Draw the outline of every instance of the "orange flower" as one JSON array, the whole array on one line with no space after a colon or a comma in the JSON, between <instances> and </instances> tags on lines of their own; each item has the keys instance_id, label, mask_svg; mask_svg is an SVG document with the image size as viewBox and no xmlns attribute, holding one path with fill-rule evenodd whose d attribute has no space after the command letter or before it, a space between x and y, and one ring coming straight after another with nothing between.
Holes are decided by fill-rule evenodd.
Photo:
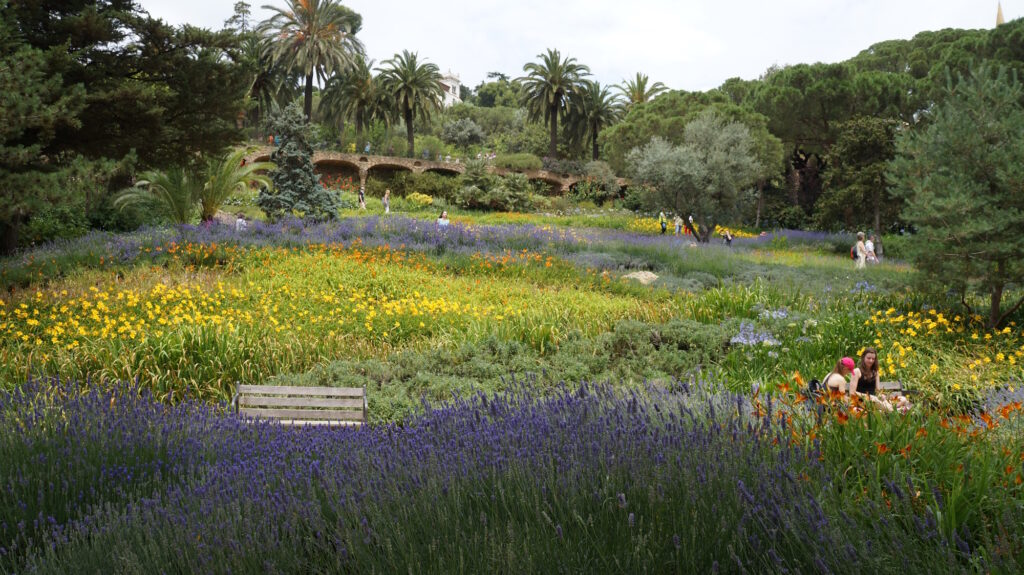
<instances>
[{"instance_id":1,"label":"orange flower","mask_svg":"<svg viewBox=\"0 0 1024 575\"><path fill-rule=\"evenodd\" d=\"M884 443L876 443L878 454L885 454L889 451L888 446Z\"/></svg>"},{"instance_id":2,"label":"orange flower","mask_svg":"<svg viewBox=\"0 0 1024 575\"><path fill-rule=\"evenodd\" d=\"M926 437L928 434L927 430L922 426L917 430L915 434L915 438L917 438Z\"/></svg>"},{"instance_id":3,"label":"orange flower","mask_svg":"<svg viewBox=\"0 0 1024 575\"><path fill-rule=\"evenodd\" d=\"M993 418L986 412L982 412L979 417L984 421L987 427L990 428L994 427L993 422L994 424Z\"/></svg>"},{"instance_id":4,"label":"orange flower","mask_svg":"<svg viewBox=\"0 0 1024 575\"><path fill-rule=\"evenodd\" d=\"M778 385L778 389L780 393L787 393L791 390L790 386L786 383L782 383Z\"/></svg>"},{"instance_id":5,"label":"orange flower","mask_svg":"<svg viewBox=\"0 0 1024 575\"><path fill-rule=\"evenodd\" d=\"M908 459L911 451L912 447L909 443L905 447L900 450L900 454L906 459Z\"/></svg>"},{"instance_id":6,"label":"orange flower","mask_svg":"<svg viewBox=\"0 0 1024 575\"><path fill-rule=\"evenodd\" d=\"M1007 465L1005 468L1005 472L1008 476L1009 475L1013 473L1015 469L1015 466L1011 465Z\"/></svg>"},{"instance_id":7,"label":"orange flower","mask_svg":"<svg viewBox=\"0 0 1024 575\"><path fill-rule=\"evenodd\" d=\"M802 389L805 385L804 381L800 373L797 371L794 375L793 379L796 384Z\"/></svg>"},{"instance_id":8,"label":"orange flower","mask_svg":"<svg viewBox=\"0 0 1024 575\"><path fill-rule=\"evenodd\" d=\"M848 421L849 417L845 412L841 411L839 411L836 417L837 421L841 424L846 424Z\"/></svg>"}]
</instances>

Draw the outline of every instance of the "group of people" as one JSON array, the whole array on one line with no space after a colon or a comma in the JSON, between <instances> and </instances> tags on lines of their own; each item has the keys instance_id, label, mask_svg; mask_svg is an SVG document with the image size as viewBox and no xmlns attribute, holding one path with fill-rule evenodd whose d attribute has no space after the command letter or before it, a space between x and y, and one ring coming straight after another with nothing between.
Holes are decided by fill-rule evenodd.
<instances>
[{"instance_id":1,"label":"group of people","mask_svg":"<svg viewBox=\"0 0 1024 575\"><path fill-rule=\"evenodd\" d=\"M390 189L386 189L382 199L382 204L384 208L384 214L390 214ZM358 193L358 202L361 210L366 210L365 195L365 189L361 186Z\"/></svg>"},{"instance_id":2,"label":"group of people","mask_svg":"<svg viewBox=\"0 0 1024 575\"><path fill-rule=\"evenodd\" d=\"M856 268L861 269L865 268L867 263L878 263L878 258L875 252L875 237L872 233L865 241L865 234L862 232L857 232L857 242L853 250Z\"/></svg>"},{"instance_id":3,"label":"group of people","mask_svg":"<svg viewBox=\"0 0 1024 575\"><path fill-rule=\"evenodd\" d=\"M684 221L678 214L675 215L673 220L674 230L674 235L690 235L690 230L693 226L693 215L689 216L689 225L688 227L684 225ZM659 224L661 228L661 234L665 234L667 231L667 227L668 219L664 211L660 211L658 218Z\"/></svg>"},{"instance_id":4,"label":"group of people","mask_svg":"<svg viewBox=\"0 0 1024 575\"><path fill-rule=\"evenodd\" d=\"M903 413L910 409L910 404L905 396L898 394L888 397L880 393L880 374L882 370L877 359L877 352L872 348L866 348L861 354L859 363L848 357L844 357L839 360L832 371L827 375L821 383L822 388L832 394L851 397L857 397L866 402L872 402L885 411L891 412L895 410Z\"/></svg>"}]
</instances>

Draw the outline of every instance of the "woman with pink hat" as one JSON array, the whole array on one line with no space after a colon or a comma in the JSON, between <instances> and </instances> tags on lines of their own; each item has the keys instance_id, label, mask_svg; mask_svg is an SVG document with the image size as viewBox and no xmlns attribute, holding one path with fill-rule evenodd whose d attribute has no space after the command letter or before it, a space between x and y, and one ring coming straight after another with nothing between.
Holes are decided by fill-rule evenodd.
<instances>
[{"instance_id":1,"label":"woman with pink hat","mask_svg":"<svg viewBox=\"0 0 1024 575\"><path fill-rule=\"evenodd\" d=\"M847 394L849 389L847 377L852 373L856 365L853 359L849 357L843 357L838 361L833 370L827 375L822 383L822 387L831 392L835 392L843 394Z\"/></svg>"}]
</instances>

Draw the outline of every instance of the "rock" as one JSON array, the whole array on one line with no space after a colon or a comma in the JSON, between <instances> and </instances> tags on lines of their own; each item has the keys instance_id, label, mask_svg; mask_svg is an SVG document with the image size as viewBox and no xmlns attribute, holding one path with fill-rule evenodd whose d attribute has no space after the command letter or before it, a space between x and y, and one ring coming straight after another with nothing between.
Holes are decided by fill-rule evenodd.
<instances>
[{"instance_id":1,"label":"rock","mask_svg":"<svg viewBox=\"0 0 1024 575\"><path fill-rule=\"evenodd\" d=\"M645 285L649 285L659 278L657 275L649 271L638 271L622 276L627 279L634 279Z\"/></svg>"}]
</instances>

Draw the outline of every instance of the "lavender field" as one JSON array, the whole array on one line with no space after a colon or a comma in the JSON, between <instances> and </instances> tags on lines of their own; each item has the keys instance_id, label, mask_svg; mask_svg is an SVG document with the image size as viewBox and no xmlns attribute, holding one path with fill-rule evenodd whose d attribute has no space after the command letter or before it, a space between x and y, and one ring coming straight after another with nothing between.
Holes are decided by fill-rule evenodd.
<instances>
[{"instance_id":1,"label":"lavender field","mask_svg":"<svg viewBox=\"0 0 1024 575\"><path fill-rule=\"evenodd\" d=\"M3 547L0 562L5 571L40 573L147 571L154 568L171 572L867 572L1015 571L1021 548L1010 546L1021 537L1021 511L1016 505L994 508L990 517L948 531L944 515L954 512L938 483L922 496L918 478L899 467L880 474L877 487L858 494L859 471L839 468L810 429L838 436L816 407L747 398L721 391L709 382L692 382L619 394L603 385L569 386L541 399L531 394L528 380L499 396L477 395L431 408L402 426L298 430L240 420L191 401L171 408L130 387L82 393L72 384L36 381L0 398L0 454L7 463L0 472Z\"/></svg>"}]
</instances>

